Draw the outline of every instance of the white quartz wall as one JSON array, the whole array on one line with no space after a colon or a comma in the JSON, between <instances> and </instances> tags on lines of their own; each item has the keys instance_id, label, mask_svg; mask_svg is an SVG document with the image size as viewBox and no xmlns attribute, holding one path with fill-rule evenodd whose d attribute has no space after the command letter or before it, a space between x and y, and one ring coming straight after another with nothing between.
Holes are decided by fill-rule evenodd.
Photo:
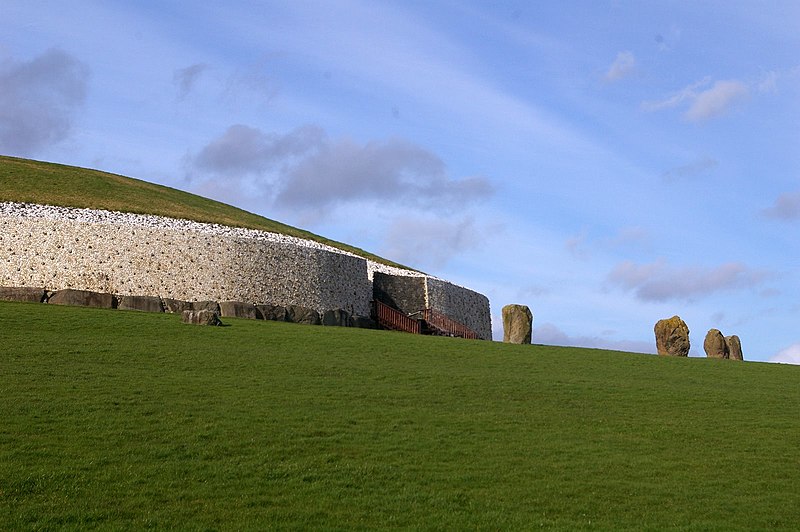
<instances>
[{"instance_id":1,"label":"white quartz wall","mask_svg":"<svg viewBox=\"0 0 800 532\"><path fill-rule=\"evenodd\" d=\"M350 254L336 253L318 246L305 246L282 239L270 240L262 232L232 231L205 232L191 227L163 227L123 222L123 218L92 221L62 217L25 216L19 210L12 213L0 211L0 286L34 286L54 290L73 288L127 295L149 295L189 300L230 300L285 305L301 305L320 311L341 308L358 315L369 315L372 293L365 260Z\"/></svg>"},{"instance_id":2,"label":"white quartz wall","mask_svg":"<svg viewBox=\"0 0 800 532\"><path fill-rule=\"evenodd\" d=\"M467 326L478 334L481 339L492 340L490 306L488 298L482 294L437 278L427 277L427 298L428 306Z\"/></svg>"}]
</instances>

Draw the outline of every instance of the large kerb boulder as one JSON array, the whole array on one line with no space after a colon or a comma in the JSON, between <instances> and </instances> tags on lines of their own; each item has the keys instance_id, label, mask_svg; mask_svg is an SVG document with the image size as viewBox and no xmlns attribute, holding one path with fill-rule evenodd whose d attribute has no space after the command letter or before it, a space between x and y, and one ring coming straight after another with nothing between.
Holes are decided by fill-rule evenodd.
<instances>
[{"instance_id":1,"label":"large kerb boulder","mask_svg":"<svg viewBox=\"0 0 800 532\"><path fill-rule=\"evenodd\" d=\"M5 301L33 302L40 303L46 299L46 290L43 288L19 287L0 287L0 300Z\"/></svg>"},{"instance_id":2,"label":"large kerb boulder","mask_svg":"<svg viewBox=\"0 0 800 532\"><path fill-rule=\"evenodd\" d=\"M101 293L83 290L69 289L64 289L57 292L50 297L48 301L50 304L80 306L102 308L116 308L116 299L111 293Z\"/></svg>"},{"instance_id":3,"label":"large kerb boulder","mask_svg":"<svg viewBox=\"0 0 800 532\"><path fill-rule=\"evenodd\" d=\"M318 311L297 305L291 305L287 307L287 321L294 323L314 325L321 325L321 318Z\"/></svg>"},{"instance_id":4,"label":"large kerb boulder","mask_svg":"<svg viewBox=\"0 0 800 532\"><path fill-rule=\"evenodd\" d=\"M659 355L687 357L690 349L689 329L685 322L678 316L674 316L670 318L659 320L654 327L657 351Z\"/></svg>"},{"instance_id":5,"label":"large kerb boulder","mask_svg":"<svg viewBox=\"0 0 800 532\"><path fill-rule=\"evenodd\" d=\"M225 317L231 317L249 319L257 319L259 315L254 304L237 301L219 301L220 316Z\"/></svg>"},{"instance_id":6,"label":"large kerb boulder","mask_svg":"<svg viewBox=\"0 0 800 532\"><path fill-rule=\"evenodd\" d=\"M507 343L520 344L530 344L532 339L532 330L533 316L528 306L523 305L511 304L502 307L502 316L504 332L504 336L503 341Z\"/></svg>"},{"instance_id":7,"label":"large kerb boulder","mask_svg":"<svg viewBox=\"0 0 800 532\"><path fill-rule=\"evenodd\" d=\"M287 321L287 310L285 306L264 304L262 305L255 305L256 311L257 309L259 319L273 321Z\"/></svg>"},{"instance_id":8,"label":"large kerb boulder","mask_svg":"<svg viewBox=\"0 0 800 532\"><path fill-rule=\"evenodd\" d=\"M164 311L164 309L160 297L154 296L120 296L119 302L117 308L121 310L133 310L159 313Z\"/></svg>"},{"instance_id":9,"label":"large kerb boulder","mask_svg":"<svg viewBox=\"0 0 800 532\"><path fill-rule=\"evenodd\" d=\"M332 309L325 311L322 317L322 324L326 326L335 326L346 327L351 326L351 317L344 309Z\"/></svg>"},{"instance_id":10,"label":"large kerb boulder","mask_svg":"<svg viewBox=\"0 0 800 532\"><path fill-rule=\"evenodd\" d=\"M222 323L217 312L210 310L184 310L182 313L182 322L188 324L211 326L221 326Z\"/></svg>"}]
</instances>

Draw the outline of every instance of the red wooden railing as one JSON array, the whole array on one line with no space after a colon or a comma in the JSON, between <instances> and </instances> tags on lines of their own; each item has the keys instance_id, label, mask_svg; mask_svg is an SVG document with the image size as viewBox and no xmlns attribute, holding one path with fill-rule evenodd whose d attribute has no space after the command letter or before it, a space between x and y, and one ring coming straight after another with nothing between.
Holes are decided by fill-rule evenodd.
<instances>
[{"instance_id":1,"label":"red wooden railing","mask_svg":"<svg viewBox=\"0 0 800 532\"><path fill-rule=\"evenodd\" d=\"M376 321L382 326L389 329L401 331L416 334L421 334L422 330L420 321L409 317L403 313L375 299L375 307Z\"/></svg>"},{"instance_id":2,"label":"red wooden railing","mask_svg":"<svg viewBox=\"0 0 800 532\"><path fill-rule=\"evenodd\" d=\"M430 308L423 311L423 318L427 323L449 335L452 336L470 339L478 339L478 334L468 327Z\"/></svg>"}]
</instances>

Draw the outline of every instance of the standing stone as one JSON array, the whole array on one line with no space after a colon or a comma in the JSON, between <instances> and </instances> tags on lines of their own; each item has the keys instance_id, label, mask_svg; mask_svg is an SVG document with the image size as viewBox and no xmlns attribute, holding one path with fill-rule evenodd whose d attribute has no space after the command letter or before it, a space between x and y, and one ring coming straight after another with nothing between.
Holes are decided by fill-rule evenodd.
<instances>
[{"instance_id":1,"label":"standing stone","mask_svg":"<svg viewBox=\"0 0 800 532\"><path fill-rule=\"evenodd\" d=\"M182 323L211 326L219 326L223 325L217 312L210 310L200 310L196 311L192 310L184 310L182 313Z\"/></svg>"},{"instance_id":2,"label":"standing stone","mask_svg":"<svg viewBox=\"0 0 800 532\"><path fill-rule=\"evenodd\" d=\"M714 358L725 359L729 358L728 351L728 347L726 343L725 338L718 329L710 329L707 334L704 341L704 349L708 358Z\"/></svg>"},{"instance_id":3,"label":"standing stone","mask_svg":"<svg viewBox=\"0 0 800 532\"><path fill-rule=\"evenodd\" d=\"M659 320L654 327L657 351L659 355L687 357L690 349L689 329L685 322L677 315L671 318Z\"/></svg>"},{"instance_id":4,"label":"standing stone","mask_svg":"<svg viewBox=\"0 0 800 532\"><path fill-rule=\"evenodd\" d=\"M744 360L742 350L741 343L739 337L735 335L725 337L725 342L727 346L730 360L737 360L741 361Z\"/></svg>"},{"instance_id":5,"label":"standing stone","mask_svg":"<svg viewBox=\"0 0 800 532\"><path fill-rule=\"evenodd\" d=\"M504 342L516 344L530 344L532 339L532 326L533 316L528 306L514 304L510 304L502 308L502 316L504 331Z\"/></svg>"}]
</instances>

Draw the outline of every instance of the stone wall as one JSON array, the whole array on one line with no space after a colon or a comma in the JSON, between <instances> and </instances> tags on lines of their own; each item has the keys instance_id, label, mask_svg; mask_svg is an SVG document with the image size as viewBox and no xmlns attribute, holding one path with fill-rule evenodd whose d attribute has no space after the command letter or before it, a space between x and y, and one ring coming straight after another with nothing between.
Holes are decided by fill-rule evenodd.
<instances>
[{"instance_id":1,"label":"stone wall","mask_svg":"<svg viewBox=\"0 0 800 532\"><path fill-rule=\"evenodd\" d=\"M279 234L145 215L0 202L0 286L38 287L53 291L71 288L124 295L153 296L191 301L243 301L257 304L298 305L321 312L341 308L353 315L369 315L373 292L373 278L377 278L376 294L384 291L382 298L395 297L394 305L409 313L430 307L468 326L485 339L491 339L491 321L488 299L479 293L421 273L383 265L323 244Z\"/></svg>"},{"instance_id":2,"label":"stone wall","mask_svg":"<svg viewBox=\"0 0 800 532\"><path fill-rule=\"evenodd\" d=\"M140 226L106 221L98 222L0 215L0 286L33 286L56 290L71 288L126 295L146 295L188 300L233 300L282 305L300 305L320 311L342 308L355 315L369 315L372 292L365 259L342 253L284 242L182 229Z\"/></svg>"}]
</instances>

